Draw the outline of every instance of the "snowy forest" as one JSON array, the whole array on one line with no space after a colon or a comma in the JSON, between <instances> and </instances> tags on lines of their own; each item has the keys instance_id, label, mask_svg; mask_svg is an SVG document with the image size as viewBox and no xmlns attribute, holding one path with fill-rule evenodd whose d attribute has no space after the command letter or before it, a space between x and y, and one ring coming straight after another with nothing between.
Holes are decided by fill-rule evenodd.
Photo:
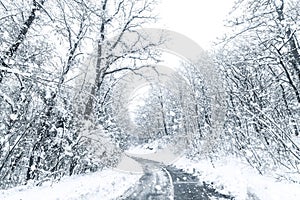
<instances>
[{"instance_id":1,"label":"snowy forest","mask_svg":"<svg viewBox=\"0 0 300 200\"><path fill-rule=\"evenodd\" d=\"M139 145L158 140L171 144L175 151L182 151L187 158L194 160L206 158L212 161L227 154L245 159L261 175L277 169L284 169L293 174L300 174L300 47L299 43L300 19L300 0L236 0L232 9L224 23L227 31L216 41L212 50L203 52L202 58L195 64L181 59L176 73L182 78L167 72L167 79L159 68L164 59L163 52L158 48L168 40L168 36L162 32L155 41L148 38L139 30L157 22L160 14L153 12L159 3L155 0L16 0L0 1L0 189L7 189L20 185L34 184L38 186L49 180L59 180L63 177L94 172L117 166L124 151L135 145ZM210 95L211 88L207 86L207 80L213 77L204 77L203 68L214 66L220 79L213 87L222 86L222 98L218 99ZM139 98L130 96L125 85L138 79L147 84ZM217 108L222 108L219 113L224 113L224 119L214 129L215 119L212 112ZM285 178L293 181L293 176Z\"/></svg>"}]
</instances>

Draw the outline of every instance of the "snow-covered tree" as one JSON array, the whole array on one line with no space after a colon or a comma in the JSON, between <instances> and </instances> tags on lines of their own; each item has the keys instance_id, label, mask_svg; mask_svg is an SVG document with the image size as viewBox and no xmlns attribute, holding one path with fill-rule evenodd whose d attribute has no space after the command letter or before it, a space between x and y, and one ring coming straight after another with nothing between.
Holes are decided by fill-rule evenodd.
<instances>
[{"instance_id":1,"label":"snow-covered tree","mask_svg":"<svg viewBox=\"0 0 300 200\"><path fill-rule=\"evenodd\" d=\"M96 170L105 166L111 166L116 164L120 153L114 140L112 132L107 131L105 123L114 122L108 115L107 103L110 97L109 91L118 75L114 74L133 66L130 70L137 66L121 64L123 59L139 60L152 55L150 47L155 44L148 42L143 46L136 43L140 35L136 35L135 41L128 41L124 38L127 32L134 32L143 24L155 19L152 10L156 3L155 1L107 0L100 1L88 0L55 1L43 0L18 0L14 1L0 1L0 115L0 170L1 188L6 188L18 184L27 184L33 181L37 184L49 179ZM90 60L91 68L87 69L87 60ZM115 126L115 133L120 130ZM148 40L144 38L140 40L144 42Z\"/></svg>"},{"instance_id":2,"label":"snow-covered tree","mask_svg":"<svg viewBox=\"0 0 300 200\"><path fill-rule=\"evenodd\" d=\"M299 2L291 0L266 0L262 1L254 0L242 0L237 2L228 22L229 27L231 27L232 32L225 37L216 60L222 68L223 73L226 83L226 89L228 96L227 103L228 109L226 125L226 132L228 136L228 140L234 140L233 145L237 152L248 159L249 162L261 172L267 167L282 165L290 169L298 170L297 166L300 160L299 153L299 145L296 141L299 134L299 105L300 72L298 35L299 27Z\"/></svg>"}]
</instances>

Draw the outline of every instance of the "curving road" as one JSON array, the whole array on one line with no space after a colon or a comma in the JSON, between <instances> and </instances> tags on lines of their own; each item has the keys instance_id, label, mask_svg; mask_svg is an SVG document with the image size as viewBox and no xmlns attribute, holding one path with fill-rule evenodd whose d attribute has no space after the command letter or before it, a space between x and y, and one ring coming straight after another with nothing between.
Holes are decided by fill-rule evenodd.
<instances>
[{"instance_id":1,"label":"curving road","mask_svg":"<svg viewBox=\"0 0 300 200\"><path fill-rule=\"evenodd\" d=\"M234 199L234 197L222 194L218 192L208 184L204 183L206 182L201 183L197 177L171 166L166 166L161 163L136 157L131 157L135 160L141 164L143 168L144 174L136 184L128 190L121 196L117 199L124 200L190 200L197 200L220 199Z\"/></svg>"}]
</instances>

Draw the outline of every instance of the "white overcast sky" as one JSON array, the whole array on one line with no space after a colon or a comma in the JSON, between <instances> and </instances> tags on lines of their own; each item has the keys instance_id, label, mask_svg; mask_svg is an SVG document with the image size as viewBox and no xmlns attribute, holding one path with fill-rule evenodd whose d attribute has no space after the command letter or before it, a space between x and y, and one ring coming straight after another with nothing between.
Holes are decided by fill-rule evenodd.
<instances>
[{"instance_id":1,"label":"white overcast sky","mask_svg":"<svg viewBox=\"0 0 300 200\"><path fill-rule=\"evenodd\" d=\"M223 25L223 21L226 16L230 11L233 5L233 0L160 0L161 2L158 8L158 12L161 18L156 26L162 26L162 28L167 28L185 35L197 42L201 47L207 50L211 47L210 41L214 40L217 36L221 35L224 30Z\"/></svg>"}]
</instances>

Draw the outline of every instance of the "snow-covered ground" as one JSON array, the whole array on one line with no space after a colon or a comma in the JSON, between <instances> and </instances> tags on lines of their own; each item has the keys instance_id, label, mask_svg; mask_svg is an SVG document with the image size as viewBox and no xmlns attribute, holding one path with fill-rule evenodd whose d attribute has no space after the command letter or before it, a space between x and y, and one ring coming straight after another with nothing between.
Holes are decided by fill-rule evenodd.
<instances>
[{"instance_id":1,"label":"snow-covered ground","mask_svg":"<svg viewBox=\"0 0 300 200\"><path fill-rule=\"evenodd\" d=\"M108 169L98 172L85 175L62 178L61 182L55 183L48 182L39 187L22 186L6 190L0 190L0 200L69 200L73 199L100 200L105 200L116 199L137 182L142 174L142 169L140 165L130 157L132 153L135 155L139 154L141 158L159 161L166 159L162 156L169 156L169 154L162 154L166 148L162 148L159 142L152 142L154 143L141 145L133 148L128 151L122 156L122 161L116 170ZM233 196L238 200L300 200L300 175L293 174L293 180L299 180L293 183L282 179L279 181L279 173L274 172L263 176L259 175L257 171L251 167L242 159L231 156L216 159L212 162L208 159L204 159L196 162L183 157L176 160L174 164L177 168L183 169L189 173L193 173L199 176L200 181L213 184L218 191L224 194L229 194ZM285 175L282 170L280 175ZM286 177L288 177L288 173L285 173Z\"/></svg>"},{"instance_id":2,"label":"snow-covered ground","mask_svg":"<svg viewBox=\"0 0 300 200\"><path fill-rule=\"evenodd\" d=\"M6 190L0 190L0 199L3 200L76 200L80 199L89 200L106 200L115 199L122 194L132 185L140 178L141 174L132 174L108 169L100 172L93 173L86 175L69 177L63 178L59 183L53 183L49 182L40 187L34 187L22 186Z\"/></svg>"},{"instance_id":3,"label":"snow-covered ground","mask_svg":"<svg viewBox=\"0 0 300 200\"><path fill-rule=\"evenodd\" d=\"M300 183L293 183L286 181L279 181L275 178L275 174L267 176L267 175L262 176L258 174L259 173L242 160L234 157L227 157L213 162L213 165L209 159L202 160L195 162L185 158L181 158L173 164L177 167L183 169L188 172L197 174L200 180L208 183L212 183L217 190L223 193L232 195L238 200L256 199L263 200L300 200ZM299 177L293 177L296 179L300 180Z\"/></svg>"},{"instance_id":4,"label":"snow-covered ground","mask_svg":"<svg viewBox=\"0 0 300 200\"><path fill-rule=\"evenodd\" d=\"M135 157L139 157L145 159L151 160L163 163L163 164L168 165L174 163L181 155L182 157L182 152L178 153L174 153L174 144L171 143L167 140L171 140L167 137L150 142L134 146L133 146L126 151L125 152L126 155Z\"/></svg>"},{"instance_id":5,"label":"snow-covered ground","mask_svg":"<svg viewBox=\"0 0 300 200\"><path fill-rule=\"evenodd\" d=\"M204 159L196 162L188 159L182 156L178 159L172 157L173 161L175 161L173 165L190 173L196 173L200 180L208 183L212 183L217 190L226 194L229 194L233 196L238 200L254 199L265 200L300 200L300 175L291 173L283 170L270 172L268 175L260 175L257 170L251 167L245 160L231 156L224 157L214 160L213 163L208 159ZM166 141L164 140L157 140L150 143L136 146L125 152L129 155L137 155L142 158L154 160L162 162L164 158L161 155L169 156L170 154L159 153L164 150ZM294 180L296 182L286 181L290 179ZM169 161L170 163L170 159L165 159Z\"/></svg>"},{"instance_id":6,"label":"snow-covered ground","mask_svg":"<svg viewBox=\"0 0 300 200\"><path fill-rule=\"evenodd\" d=\"M140 154L138 155L146 154L150 154L155 153L159 150L164 148L166 145L166 141L163 139L158 139L151 142L143 144L133 146L127 150L126 149L126 153L131 154Z\"/></svg>"}]
</instances>

